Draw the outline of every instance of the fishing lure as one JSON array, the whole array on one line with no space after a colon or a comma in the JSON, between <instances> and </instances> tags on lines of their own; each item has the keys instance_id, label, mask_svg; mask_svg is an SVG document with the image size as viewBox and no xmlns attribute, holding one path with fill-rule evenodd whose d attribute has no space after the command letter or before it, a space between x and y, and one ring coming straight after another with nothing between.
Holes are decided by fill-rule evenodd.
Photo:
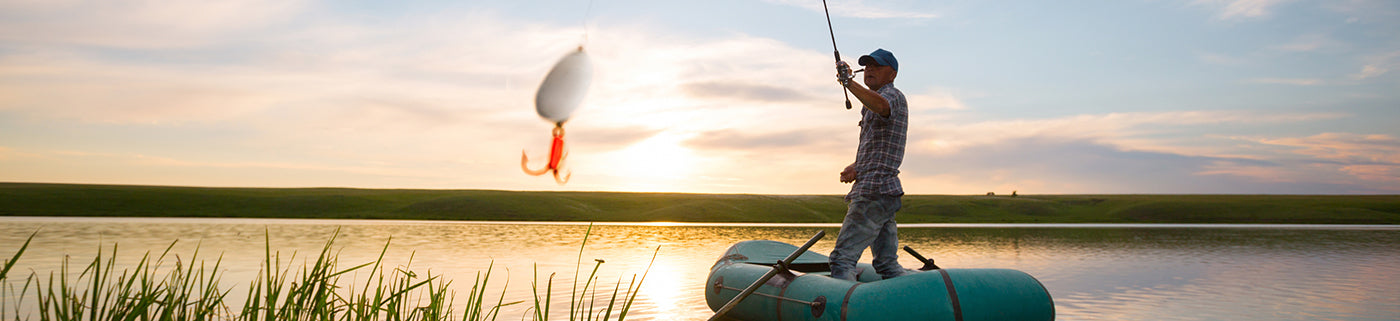
<instances>
[{"instance_id":1,"label":"fishing lure","mask_svg":"<svg viewBox=\"0 0 1400 321\"><path fill-rule=\"evenodd\" d=\"M562 186L570 179L571 173L560 176L561 167L566 156L563 139L564 131L563 125L580 105L587 91L592 73L591 62L581 45L576 51L565 56L552 68L541 84L536 96L536 111L540 117L555 124L552 134L553 138L551 143L549 159L544 168L533 170L528 167L528 157L522 149L522 169L526 174L537 176L552 172L556 181Z\"/></svg>"},{"instance_id":2,"label":"fishing lure","mask_svg":"<svg viewBox=\"0 0 1400 321\"><path fill-rule=\"evenodd\" d=\"M557 123L553 130L553 137L550 150L549 160L543 169L536 170L532 170L527 167L528 159L526 155L522 150L522 168L528 175L539 176L548 173L553 172L556 181L561 185L566 183L571 175L571 173L565 175L561 178L559 172L564 158L567 154L563 151L563 138L564 130L561 123Z\"/></svg>"}]
</instances>

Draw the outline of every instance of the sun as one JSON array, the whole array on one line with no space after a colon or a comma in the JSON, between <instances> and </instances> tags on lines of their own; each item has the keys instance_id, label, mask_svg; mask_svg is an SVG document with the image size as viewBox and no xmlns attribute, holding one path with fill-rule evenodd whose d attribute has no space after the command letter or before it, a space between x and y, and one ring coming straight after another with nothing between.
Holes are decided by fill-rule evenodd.
<instances>
[{"instance_id":1,"label":"sun","mask_svg":"<svg viewBox=\"0 0 1400 321\"><path fill-rule=\"evenodd\" d=\"M676 192L690 191L693 187L693 176L699 171L696 167L700 164L697 153L683 145L686 135L667 133L662 133L641 141L603 157L600 166L606 167L606 172L611 173L612 185L621 190L643 192L659 191Z\"/></svg>"}]
</instances>

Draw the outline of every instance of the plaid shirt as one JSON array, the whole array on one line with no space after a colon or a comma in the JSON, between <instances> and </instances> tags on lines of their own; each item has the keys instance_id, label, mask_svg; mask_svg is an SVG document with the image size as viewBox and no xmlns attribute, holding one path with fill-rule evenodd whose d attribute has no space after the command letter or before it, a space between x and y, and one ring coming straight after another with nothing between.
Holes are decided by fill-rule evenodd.
<instances>
[{"instance_id":1,"label":"plaid shirt","mask_svg":"<svg viewBox=\"0 0 1400 321\"><path fill-rule=\"evenodd\" d=\"M855 166L857 177L850 192L844 197L848 202L857 195L879 195L900 196L904 195L898 175L905 149L908 125L908 105L903 93L891 84L887 84L876 91L889 102L890 110L890 117L884 117L866 108L861 108L862 120L859 124L861 128Z\"/></svg>"}]
</instances>

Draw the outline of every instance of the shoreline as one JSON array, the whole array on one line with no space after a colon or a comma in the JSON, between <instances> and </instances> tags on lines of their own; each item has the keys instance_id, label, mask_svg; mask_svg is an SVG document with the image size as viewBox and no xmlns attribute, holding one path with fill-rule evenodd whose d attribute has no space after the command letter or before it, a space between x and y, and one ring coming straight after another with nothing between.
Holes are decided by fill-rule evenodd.
<instances>
[{"instance_id":1,"label":"shoreline","mask_svg":"<svg viewBox=\"0 0 1400 321\"><path fill-rule=\"evenodd\" d=\"M691 224L839 224L846 211L842 195L783 195L586 192L533 192L484 190L369 189L341 188L223 188L166 186L0 183L0 217L88 217L349 219L429 221L522 222L574 222L611 222L642 225ZM929 224L1258 224L1400 225L1400 195L1275 195L1212 194L1024 195L1013 196L953 195L906 195L898 219L902 227Z\"/></svg>"},{"instance_id":2,"label":"shoreline","mask_svg":"<svg viewBox=\"0 0 1400 321\"><path fill-rule=\"evenodd\" d=\"M215 217L108 217L86 216L0 216L0 222L21 223L64 223L76 221L114 223L211 224L253 224L294 225L298 224L321 225L332 222L338 225L370 225L393 224L405 225L428 224L495 225L617 226L624 227L638 226L644 227L755 227L792 228L840 228L841 223L745 223L723 222L592 222L570 221L460 221L438 220L386 219L303 218L237 218ZM1276 229L1325 230L1400 230L1400 224L1265 224L1243 223L900 223L899 228L1073 228L1096 229L1100 228L1187 229L1219 228L1224 229Z\"/></svg>"}]
</instances>

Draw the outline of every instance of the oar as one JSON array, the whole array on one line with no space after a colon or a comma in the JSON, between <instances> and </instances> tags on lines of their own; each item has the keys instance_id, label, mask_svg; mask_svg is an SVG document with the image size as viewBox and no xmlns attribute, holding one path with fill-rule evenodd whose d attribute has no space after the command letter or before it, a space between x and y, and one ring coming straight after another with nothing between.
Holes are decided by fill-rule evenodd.
<instances>
[{"instance_id":1,"label":"oar","mask_svg":"<svg viewBox=\"0 0 1400 321\"><path fill-rule=\"evenodd\" d=\"M804 253L820 239L825 235L825 231L819 231L806 243L777 264L768 272L741 292L722 307L708 320L711 321L719 320L725 314L734 308L740 302L747 297L752 294L761 286L788 266L798 257Z\"/></svg>"},{"instance_id":2,"label":"oar","mask_svg":"<svg viewBox=\"0 0 1400 321\"><path fill-rule=\"evenodd\" d=\"M921 255L909 246L904 246L903 249L925 265L918 270L922 271L926 271L938 269L942 269L935 264L934 265L934 260L926 258Z\"/></svg>"}]
</instances>

